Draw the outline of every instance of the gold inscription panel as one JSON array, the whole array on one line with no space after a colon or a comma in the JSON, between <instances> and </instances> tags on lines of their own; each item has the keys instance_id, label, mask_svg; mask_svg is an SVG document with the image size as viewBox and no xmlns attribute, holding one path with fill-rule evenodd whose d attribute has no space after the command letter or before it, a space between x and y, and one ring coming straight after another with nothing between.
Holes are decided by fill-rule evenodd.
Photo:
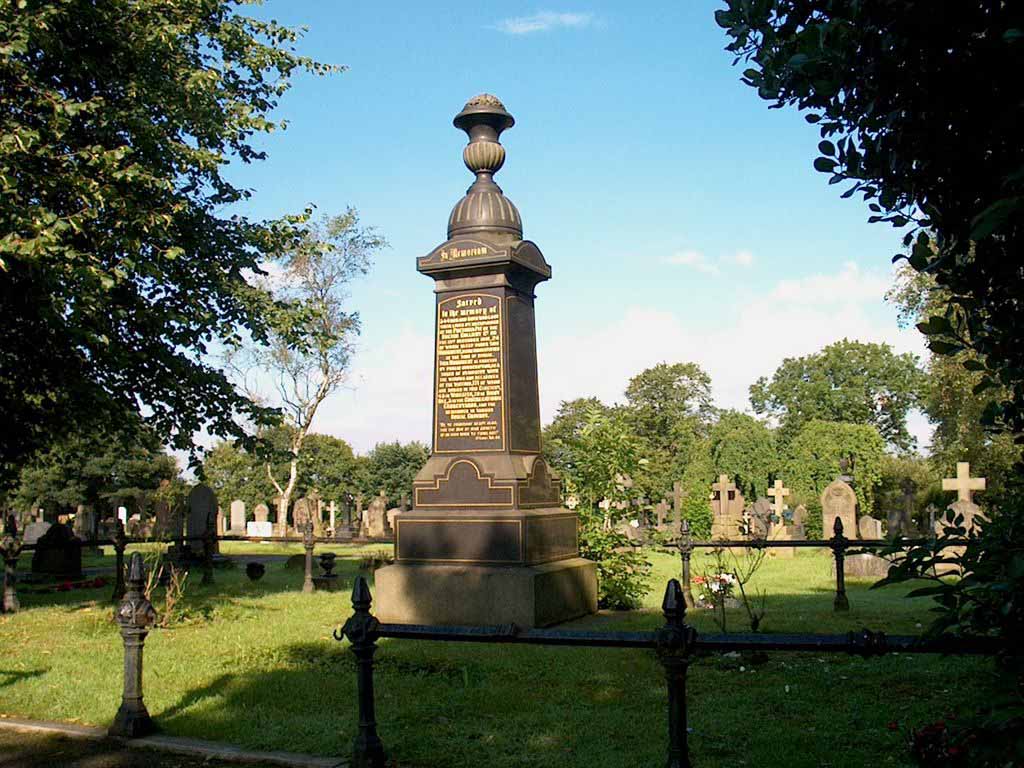
<instances>
[{"instance_id":1,"label":"gold inscription panel","mask_svg":"<svg viewBox=\"0 0 1024 768\"><path fill-rule=\"evenodd\" d=\"M479 293L469 293L441 300L438 304L435 385L435 451L440 452L456 452L478 450L502 450L504 446L503 377L503 332L502 301L500 297Z\"/></svg>"}]
</instances>

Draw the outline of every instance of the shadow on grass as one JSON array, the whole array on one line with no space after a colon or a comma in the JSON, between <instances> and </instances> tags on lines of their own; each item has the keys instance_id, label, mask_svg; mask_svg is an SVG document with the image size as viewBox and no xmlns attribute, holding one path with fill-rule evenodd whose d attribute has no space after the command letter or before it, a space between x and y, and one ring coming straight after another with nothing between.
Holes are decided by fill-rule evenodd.
<instances>
[{"instance_id":1,"label":"shadow on grass","mask_svg":"<svg viewBox=\"0 0 1024 768\"><path fill-rule=\"evenodd\" d=\"M233 560L233 567L213 569L213 584L202 585L203 571L201 567L190 567L185 584L185 595L179 607L197 615L206 615L225 604L240 605L239 601L260 598L274 593L301 592L304 579L304 567L287 567L287 558L265 563L266 574L255 582L246 576L245 565L251 559L243 555ZM53 589L61 584L61 580L29 583L19 582L18 593L22 611L40 607L58 607L72 611L100 605L114 605L112 597L114 580L111 576L105 586L97 588ZM361 554L346 555L336 557L334 570L339 580L339 595L350 591L357 575L370 575L367 571L360 569ZM154 601L159 609L162 605L163 589L158 587ZM314 555L313 576L320 575L319 563ZM261 560L255 556L251 560Z\"/></svg>"},{"instance_id":2,"label":"shadow on grass","mask_svg":"<svg viewBox=\"0 0 1024 768\"><path fill-rule=\"evenodd\" d=\"M378 729L391 755L402 766L524 765L598 768L665 763L666 699L663 671L652 651L541 647L382 640L376 656L375 679ZM895 718L917 725L954 708L969 710L980 702L978 681L983 661L906 657L865 660L838 655L774 653L761 662L717 656L694 660L689 683L691 750L706 768L756 764L767 768L833 765L838 749L844 766L878 765L904 749L901 735L888 726ZM356 664L347 644L320 640L271 649L240 674L221 675L153 715L168 732L200 738L217 739L264 750L278 749L347 757L357 730ZM607 614L584 621L621 629L658 627L661 618L654 610L629 614ZM775 729L751 728L766 713L801 726L774 733ZM807 600L787 601L787 610L807 610ZM944 688L958 691L954 702Z\"/></svg>"},{"instance_id":3,"label":"shadow on grass","mask_svg":"<svg viewBox=\"0 0 1024 768\"><path fill-rule=\"evenodd\" d=\"M47 670L32 670L24 671L4 670L0 669L0 688L9 686L25 680L41 676L45 674Z\"/></svg>"}]
</instances>

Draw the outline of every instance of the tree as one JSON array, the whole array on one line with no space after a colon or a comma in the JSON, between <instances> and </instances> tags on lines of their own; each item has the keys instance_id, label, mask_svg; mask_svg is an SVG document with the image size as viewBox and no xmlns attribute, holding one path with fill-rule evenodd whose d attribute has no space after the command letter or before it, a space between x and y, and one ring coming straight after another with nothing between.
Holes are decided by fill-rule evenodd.
<instances>
[{"instance_id":1,"label":"tree","mask_svg":"<svg viewBox=\"0 0 1024 768\"><path fill-rule=\"evenodd\" d=\"M638 374L631 379L625 392L627 403L623 411L627 422L640 443L639 450L647 461L644 471L637 479L638 491L653 501L671 493L674 481L679 479L686 470L691 452L698 441L705 437L714 411L711 398L711 377L695 363L661 363Z\"/></svg>"},{"instance_id":2,"label":"tree","mask_svg":"<svg viewBox=\"0 0 1024 768\"><path fill-rule=\"evenodd\" d=\"M766 495L771 480L779 468L779 458L774 433L764 423L751 416L735 411L724 411L711 430L709 447L711 460L715 474L725 473L732 477L737 486L746 497L755 498Z\"/></svg>"},{"instance_id":3,"label":"tree","mask_svg":"<svg viewBox=\"0 0 1024 768\"><path fill-rule=\"evenodd\" d=\"M346 381L355 337L360 331L359 315L346 309L350 282L367 273L373 254L387 244L373 229L360 227L357 213L350 208L346 213L306 224L298 243L283 255L278 276L265 280L266 290L278 299L278 308L269 323L268 343L245 343L240 340L229 348L225 359L255 402L273 402L281 409L289 434L287 470L276 473L269 460L265 465L267 475L278 494L278 524L284 528L290 501L296 487L303 446L317 412L324 401ZM273 382L274 394L269 396L262 385L268 379Z\"/></svg>"},{"instance_id":4,"label":"tree","mask_svg":"<svg viewBox=\"0 0 1024 768\"><path fill-rule=\"evenodd\" d=\"M814 420L807 423L789 445L785 469L786 482L794 489L794 502L805 504L814 513L821 513L820 497L825 488L844 472L843 462L846 461L845 473L851 476L861 515L871 515L875 507L875 490L881 480L882 463L885 452L885 442L875 427L871 425ZM811 514L808 519L808 535L831 535L831 531L817 531L817 525L820 521L820 514Z\"/></svg>"},{"instance_id":5,"label":"tree","mask_svg":"<svg viewBox=\"0 0 1024 768\"><path fill-rule=\"evenodd\" d=\"M411 498L413 481L430 456L430 452L427 446L417 440L404 445L397 441L390 443L378 443L368 455L366 465L361 478L363 491L369 496L374 496L382 489L389 500L397 503L404 497Z\"/></svg>"},{"instance_id":6,"label":"tree","mask_svg":"<svg viewBox=\"0 0 1024 768\"><path fill-rule=\"evenodd\" d=\"M144 424L160 438L181 449L192 448L192 434L203 428L215 434L244 435L246 422L268 423L276 414L246 399L205 356L210 347L243 332L257 342L267 339L270 297L247 279L268 259L296 245L302 214L265 222L248 218L233 205L251 196L222 175L231 160L249 163L265 158L255 138L285 126L268 118L297 70L322 75L334 69L292 52L297 31L235 13L233 2L173 3L162 0L70 0L61 3L7 2L0 7L0 288L6 330L0 343L0 408L6 423L0 434L0 483L12 483L20 463L71 427L80 432Z\"/></svg>"},{"instance_id":7,"label":"tree","mask_svg":"<svg viewBox=\"0 0 1024 768\"><path fill-rule=\"evenodd\" d=\"M592 414L599 413L607 415L612 410L595 397L586 397L561 402L554 418L542 431L542 442L545 458L554 469L560 472L572 472L577 461L576 456L583 430Z\"/></svg>"},{"instance_id":8,"label":"tree","mask_svg":"<svg viewBox=\"0 0 1024 768\"><path fill-rule=\"evenodd\" d=\"M225 441L211 448L204 458L202 469L204 479L215 491L223 503L236 499L244 501L250 510L257 504L271 502L278 492L266 473L267 451L252 452L237 444ZM361 477L359 463L351 448L344 440L326 435L311 433L307 436L298 465L294 494L298 496L308 495L315 489L323 499L341 501L347 493L358 493ZM261 447L271 447L272 473L281 474L290 470L291 429L281 426L265 432L262 436Z\"/></svg>"},{"instance_id":9,"label":"tree","mask_svg":"<svg viewBox=\"0 0 1024 768\"><path fill-rule=\"evenodd\" d=\"M743 79L776 107L792 105L809 110L808 121L819 125L822 139L814 166L830 176L830 183L851 183L842 196L862 195L874 213L869 219L909 228L903 239L911 254L896 254L918 272L931 274L948 296L945 306L917 327L930 338L931 351L942 356L969 350L977 357L964 359L964 365L983 375L974 392L1005 388L1005 397L993 399L983 416L987 425L1006 430L1018 444L1024 442L1024 346L1019 342L1024 324L1024 276L1019 255L1024 251L1024 144L1019 139L1024 117L1024 7L1019 3L991 0L966 3L901 2L825 3L790 0L729 0L715 18L732 39L727 49L751 65ZM963 555L966 577L935 591L939 616L933 628L997 636L1013 649L1024 643L1024 616L1014 601L1021 577L1020 553L1024 540L1024 496L1019 471L1000 499L987 498L1002 510ZM1019 655L1001 659L997 681L1007 689L993 692L994 711L976 721L970 739L987 753L966 758L973 766L1000 766L1015 763L1024 752L1024 707L1020 706L1024 663ZM913 552L890 581L926 576L932 563Z\"/></svg>"},{"instance_id":10,"label":"tree","mask_svg":"<svg viewBox=\"0 0 1024 768\"><path fill-rule=\"evenodd\" d=\"M785 359L769 380L762 376L750 388L751 402L755 413L769 415L778 419L780 441L785 445L811 420L872 424L888 443L897 449L906 450L914 444L905 421L909 409L917 405L924 378L915 355L894 353L889 345L844 340L827 346L817 353L803 357Z\"/></svg>"},{"instance_id":11,"label":"tree","mask_svg":"<svg viewBox=\"0 0 1024 768\"><path fill-rule=\"evenodd\" d=\"M63 442L40 454L22 470L14 497L15 506L25 512L37 506L47 509L62 509L73 511L80 505L90 506L99 511L113 511L114 501L130 499L138 511L142 511L153 498L163 482L177 480L178 470L175 458L164 453L157 437L143 431L112 438L108 436L73 435Z\"/></svg>"},{"instance_id":12,"label":"tree","mask_svg":"<svg viewBox=\"0 0 1024 768\"><path fill-rule=\"evenodd\" d=\"M1003 385L995 387L983 386L984 374L976 352L968 347L951 354L930 353L926 365L927 373L921 404L934 427L930 451L936 473L948 478L959 460L971 462L973 472L988 479L986 498L999 498L1013 481L1015 473L1014 467L1022 458L1021 446L1015 444L1013 434L985 426L985 416L991 413L993 401L1007 401L1011 396L1011 389ZM901 325L923 323L949 303L949 293L938 285L931 275L914 271L908 264L898 271L896 280L886 298L899 309Z\"/></svg>"}]
</instances>

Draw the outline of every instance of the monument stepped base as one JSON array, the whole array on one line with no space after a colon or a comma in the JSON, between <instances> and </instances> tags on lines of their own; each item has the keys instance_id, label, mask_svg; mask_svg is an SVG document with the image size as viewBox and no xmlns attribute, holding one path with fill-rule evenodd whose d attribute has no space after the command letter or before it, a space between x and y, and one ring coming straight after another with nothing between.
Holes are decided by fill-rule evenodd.
<instances>
[{"instance_id":1,"label":"monument stepped base","mask_svg":"<svg viewBox=\"0 0 1024 768\"><path fill-rule=\"evenodd\" d=\"M447 625L492 625L513 623L522 629L548 626L597 612L597 587L596 564L581 557L532 566L496 566L421 564L396 564L377 570L375 576L374 614L384 623Z\"/></svg>"}]
</instances>

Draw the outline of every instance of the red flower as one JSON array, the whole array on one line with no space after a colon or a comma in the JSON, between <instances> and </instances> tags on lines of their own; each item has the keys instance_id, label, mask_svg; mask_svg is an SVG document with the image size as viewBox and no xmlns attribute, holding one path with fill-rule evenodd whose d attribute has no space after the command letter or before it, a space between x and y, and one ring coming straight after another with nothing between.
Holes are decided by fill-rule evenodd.
<instances>
[{"instance_id":1,"label":"red flower","mask_svg":"<svg viewBox=\"0 0 1024 768\"><path fill-rule=\"evenodd\" d=\"M886 726L889 731L897 731L899 727L898 723L895 721L889 721Z\"/></svg>"}]
</instances>

